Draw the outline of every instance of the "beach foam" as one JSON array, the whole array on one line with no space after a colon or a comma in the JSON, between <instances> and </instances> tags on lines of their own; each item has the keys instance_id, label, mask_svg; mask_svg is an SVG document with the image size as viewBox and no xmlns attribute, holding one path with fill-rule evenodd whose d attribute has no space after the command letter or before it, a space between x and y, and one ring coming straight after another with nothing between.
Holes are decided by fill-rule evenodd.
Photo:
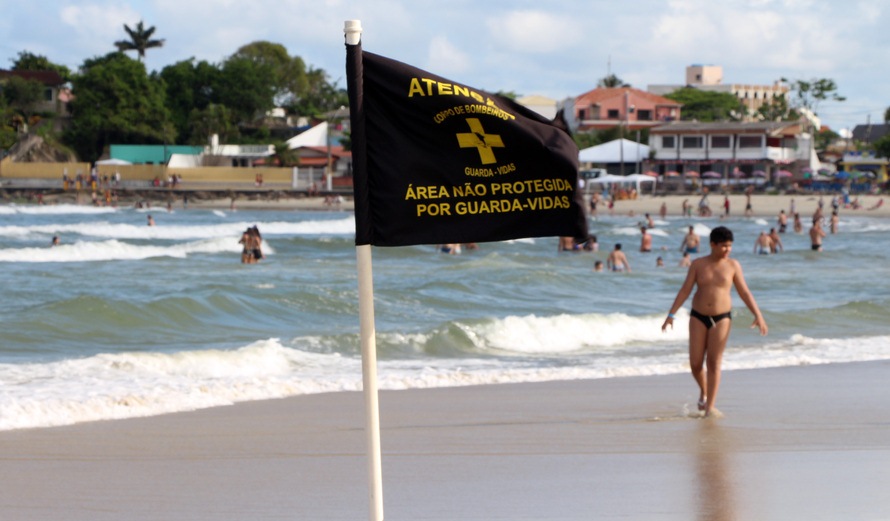
<instances>
[{"instance_id":1,"label":"beach foam","mask_svg":"<svg viewBox=\"0 0 890 521\"><path fill-rule=\"evenodd\" d=\"M186 258L189 254L202 253L229 253L236 254L241 251L241 246L232 238L216 238L175 244L169 246L137 245L116 240L98 241L81 241L70 244L63 244L53 247L4 249L0 251L0 262L20 262L35 263L58 262L62 263L75 262L87 262L121 260L135 260L162 257ZM274 254L274 250L264 242L264 253Z\"/></svg>"},{"instance_id":2,"label":"beach foam","mask_svg":"<svg viewBox=\"0 0 890 521\"><path fill-rule=\"evenodd\" d=\"M331 342L358 342L356 334L329 338L307 337L294 339L286 345L276 338L264 339L233 350L214 349L165 353L153 352L104 353L84 358L44 363L0 364L0 429L51 426L97 420L144 416L295 395L361 390L361 359L328 350ZM455 356L468 348L455 345L453 356L445 356L433 345L442 343L441 331L414 334L380 333L379 385L383 390L676 374L688 371L684 328L661 336L660 318L593 314L576 316L514 317L473 325L457 323L457 329L473 341L472 353ZM795 366L890 359L890 336L833 339L797 336L756 346L735 343L724 359L725 370ZM418 356L393 358L384 354L395 346L415 351ZM558 354L548 364L540 359L549 354ZM438 350L435 356L424 355L429 348ZM563 331L552 348L555 332Z\"/></svg>"}]
</instances>

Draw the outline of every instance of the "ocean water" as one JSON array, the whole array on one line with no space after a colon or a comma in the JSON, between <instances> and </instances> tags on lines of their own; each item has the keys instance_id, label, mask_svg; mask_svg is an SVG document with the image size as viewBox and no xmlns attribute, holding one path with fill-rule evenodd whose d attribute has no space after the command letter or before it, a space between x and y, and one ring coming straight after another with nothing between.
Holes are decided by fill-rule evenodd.
<instances>
[{"instance_id":1,"label":"ocean water","mask_svg":"<svg viewBox=\"0 0 890 521\"><path fill-rule=\"evenodd\" d=\"M0 431L150 415L302 394L361 390L361 374L353 214L344 212L113 209L61 205L57 206L0 206L0 268L3 272L3 297L0 301ZM770 334L764 338L748 327L753 317L735 295L734 328L724 362L726 370L890 359L890 262L890 221L851 211L842 215L840 233L825 238L825 252L811 252L806 235L784 234L785 253L765 257L752 253L756 235L775 224L774 219L733 217L725 220L669 216L652 230L655 253L639 253L639 216L601 216L590 225L600 244L600 253L558 253L555 237L480 244L480 249L453 256L438 253L432 246L373 249L376 320L380 387L394 389L669 374L687 372L687 302L674 330L663 333L659 328L687 271L677 266L681 239L690 224L703 236L722 223L736 234L733 256L741 261L746 278L769 324ZM256 265L240 265L240 233L254 224L262 231L267 259ZM631 274L595 273L592 266L617 242L623 243L633 269ZM61 236L61 246L49 247L53 235ZM659 254L667 260L664 268L654 266ZM158 226L145 225L150 212Z\"/></svg>"}]
</instances>

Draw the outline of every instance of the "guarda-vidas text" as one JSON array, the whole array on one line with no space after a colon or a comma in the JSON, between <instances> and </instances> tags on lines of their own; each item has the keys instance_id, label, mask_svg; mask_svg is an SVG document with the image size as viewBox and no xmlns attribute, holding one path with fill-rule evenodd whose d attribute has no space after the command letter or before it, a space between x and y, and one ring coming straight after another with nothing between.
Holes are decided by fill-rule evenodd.
<instances>
[{"instance_id":1,"label":"guarda-vidas text","mask_svg":"<svg viewBox=\"0 0 890 521\"><path fill-rule=\"evenodd\" d=\"M574 190L572 184L562 179L540 179L532 180L487 184L478 184L467 183L461 186L407 186L405 201L424 201L416 203L416 217L458 216L561 209L569 209L571 201L570 195Z\"/></svg>"}]
</instances>

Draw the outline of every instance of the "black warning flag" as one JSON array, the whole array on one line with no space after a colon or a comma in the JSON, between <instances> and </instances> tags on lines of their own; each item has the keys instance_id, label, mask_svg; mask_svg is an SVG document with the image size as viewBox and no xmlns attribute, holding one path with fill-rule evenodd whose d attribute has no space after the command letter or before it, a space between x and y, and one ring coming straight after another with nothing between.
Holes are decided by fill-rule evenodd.
<instances>
[{"instance_id":1,"label":"black warning flag","mask_svg":"<svg viewBox=\"0 0 890 521\"><path fill-rule=\"evenodd\" d=\"M360 50L362 45L347 45L347 76L351 118L357 245L394 246L497 241L527 237L564 236L587 238L587 223L578 184L578 149L564 127L508 99L462 85L397 61Z\"/></svg>"}]
</instances>

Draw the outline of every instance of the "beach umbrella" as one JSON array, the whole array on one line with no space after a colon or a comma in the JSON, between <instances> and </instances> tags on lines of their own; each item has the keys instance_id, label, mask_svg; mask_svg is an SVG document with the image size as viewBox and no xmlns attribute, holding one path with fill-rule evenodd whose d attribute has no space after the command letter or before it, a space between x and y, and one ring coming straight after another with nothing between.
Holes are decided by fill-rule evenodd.
<instances>
[{"instance_id":1,"label":"beach umbrella","mask_svg":"<svg viewBox=\"0 0 890 521\"><path fill-rule=\"evenodd\" d=\"M679 177L680 175L680 173L676 171L668 171L665 175L665 176L670 177Z\"/></svg>"},{"instance_id":2,"label":"beach umbrella","mask_svg":"<svg viewBox=\"0 0 890 521\"><path fill-rule=\"evenodd\" d=\"M851 176L848 172L841 170L836 173L835 176L836 179L847 179Z\"/></svg>"},{"instance_id":3,"label":"beach umbrella","mask_svg":"<svg viewBox=\"0 0 890 521\"><path fill-rule=\"evenodd\" d=\"M653 171L648 171L643 174L652 177L658 177L659 175L657 172Z\"/></svg>"},{"instance_id":4,"label":"beach umbrella","mask_svg":"<svg viewBox=\"0 0 890 521\"><path fill-rule=\"evenodd\" d=\"M761 170L755 170L752 174L752 176L757 177L766 177L766 172Z\"/></svg>"},{"instance_id":5,"label":"beach umbrella","mask_svg":"<svg viewBox=\"0 0 890 521\"><path fill-rule=\"evenodd\" d=\"M701 174L701 176L705 178L721 178L722 176L723 175L718 172L714 171L707 171Z\"/></svg>"},{"instance_id":6,"label":"beach umbrella","mask_svg":"<svg viewBox=\"0 0 890 521\"><path fill-rule=\"evenodd\" d=\"M793 176L792 172L785 170L780 170L776 172L776 177L779 178L788 178L793 177Z\"/></svg>"},{"instance_id":7,"label":"beach umbrella","mask_svg":"<svg viewBox=\"0 0 890 521\"><path fill-rule=\"evenodd\" d=\"M700 177L700 176L699 172L695 171L688 171L684 172L684 175L688 177L692 177L696 178Z\"/></svg>"},{"instance_id":8,"label":"beach umbrella","mask_svg":"<svg viewBox=\"0 0 890 521\"><path fill-rule=\"evenodd\" d=\"M736 168L734 168L732 172L732 176L738 178L738 177L742 177L744 174L743 170L742 172L737 166Z\"/></svg>"}]
</instances>

